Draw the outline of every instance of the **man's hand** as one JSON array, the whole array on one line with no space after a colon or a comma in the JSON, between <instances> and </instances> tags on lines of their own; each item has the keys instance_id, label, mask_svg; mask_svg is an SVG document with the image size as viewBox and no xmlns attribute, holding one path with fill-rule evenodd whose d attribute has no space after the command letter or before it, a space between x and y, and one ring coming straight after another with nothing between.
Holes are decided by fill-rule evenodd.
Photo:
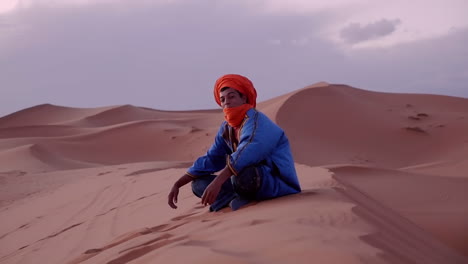
<instances>
[{"instance_id":1,"label":"man's hand","mask_svg":"<svg viewBox=\"0 0 468 264\"><path fill-rule=\"evenodd\" d=\"M210 205L214 203L221 189L222 183L221 184L219 183L220 181L215 179L208 185L203 194L202 197L201 203L204 205L210 204L208 205Z\"/></svg>"},{"instance_id":2,"label":"man's hand","mask_svg":"<svg viewBox=\"0 0 468 264\"><path fill-rule=\"evenodd\" d=\"M185 174L179 178L173 186L168 196L168 203L171 208L175 209L178 207L174 204L178 202L178 196L180 187L181 187L192 181L193 179L190 175L186 174Z\"/></svg>"},{"instance_id":3,"label":"man's hand","mask_svg":"<svg viewBox=\"0 0 468 264\"><path fill-rule=\"evenodd\" d=\"M232 174L232 173L228 167L225 167L220 173L207 187L204 192L202 196L202 204L205 205L209 204L210 205L214 203L224 183Z\"/></svg>"},{"instance_id":4,"label":"man's hand","mask_svg":"<svg viewBox=\"0 0 468 264\"><path fill-rule=\"evenodd\" d=\"M174 204L178 202L179 187L175 185L174 185L171 190L168 196L168 203L171 208L175 209L178 207Z\"/></svg>"}]
</instances>

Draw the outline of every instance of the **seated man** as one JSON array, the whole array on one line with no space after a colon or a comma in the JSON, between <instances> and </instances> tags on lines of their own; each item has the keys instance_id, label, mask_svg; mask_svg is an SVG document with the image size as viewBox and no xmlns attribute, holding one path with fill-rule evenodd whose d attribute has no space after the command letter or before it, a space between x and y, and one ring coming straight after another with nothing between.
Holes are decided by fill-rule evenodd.
<instances>
[{"instance_id":1,"label":"seated man","mask_svg":"<svg viewBox=\"0 0 468 264\"><path fill-rule=\"evenodd\" d=\"M214 96L216 101L223 109L225 119L216 135L214 143L204 156L198 158L183 176L175 182L168 196L168 204L175 209L180 188L191 181L193 193L200 198L203 205L210 204L210 211L217 211L229 205L234 211L253 200L263 200L300 192L300 186L296 173L288 139L282 129L270 120L267 116L255 109L256 105L256 91L251 81L244 76L229 74L217 79L214 89ZM217 176L212 173L220 171Z\"/></svg>"}]
</instances>

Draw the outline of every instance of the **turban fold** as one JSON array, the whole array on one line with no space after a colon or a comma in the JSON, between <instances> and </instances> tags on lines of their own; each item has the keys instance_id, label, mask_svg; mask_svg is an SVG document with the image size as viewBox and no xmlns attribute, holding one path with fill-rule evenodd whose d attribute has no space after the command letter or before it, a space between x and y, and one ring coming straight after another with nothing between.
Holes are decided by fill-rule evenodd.
<instances>
[{"instance_id":1,"label":"turban fold","mask_svg":"<svg viewBox=\"0 0 468 264\"><path fill-rule=\"evenodd\" d=\"M247 97L247 103L255 107L256 105L256 100L257 94L252 82L247 78L241 75L233 74L228 74L219 78L216 82L214 88L214 96L217 103L221 106L220 95L219 95L222 88L227 87L233 88L241 93Z\"/></svg>"}]
</instances>

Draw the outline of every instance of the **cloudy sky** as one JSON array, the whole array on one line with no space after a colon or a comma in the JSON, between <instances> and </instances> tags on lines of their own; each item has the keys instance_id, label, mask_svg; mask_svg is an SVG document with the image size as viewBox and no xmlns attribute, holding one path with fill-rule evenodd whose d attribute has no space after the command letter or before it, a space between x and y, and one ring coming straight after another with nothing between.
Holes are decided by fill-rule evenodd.
<instances>
[{"instance_id":1,"label":"cloudy sky","mask_svg":"<svg viewBox=\"0 0 468 264\"><path fill-rule=\"evenodd\" d=\"M326 0L53 0L0 0L0 116L39 104L46 103L76 107L92 107L125 104L170 110L217 108L212 96L212 86L218 77L226 73L237 73L245 75L253 81L258 91L260 102L320 81L346 84L367 90L412 93L430 93L468 97L468 0Z\"/></svg>"}]
</instances>

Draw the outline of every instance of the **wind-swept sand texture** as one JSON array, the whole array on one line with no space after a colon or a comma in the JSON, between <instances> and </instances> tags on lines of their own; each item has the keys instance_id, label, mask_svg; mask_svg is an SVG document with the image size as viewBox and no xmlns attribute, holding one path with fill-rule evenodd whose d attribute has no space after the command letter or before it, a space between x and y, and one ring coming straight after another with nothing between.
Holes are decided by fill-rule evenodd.
<instances>
[{"instance_id":1,"label":"wind-swept sand texture","mask_svg":"<svg viewBox=\"0 0 468 264\"><path fill-rule=\"evenodd\" d=\"M392 94L367 91L347 86L320 83L258 104L258 109L268 115L285 130L290 140L303 193L255 203L234 212L227 208L217 213L209 213L187 186L181 189L177 211L167 206L167 195L173 182L184 173L193 160L207 150L223 119L222 110L210 110L170 112L126 105L87 109L42 105L22 110L0 119L0 263L65 263L74 264L109 263L319 263L438 263L457 264L468 263L468 99L434 95Z\"/></svg>"}]
</instances>

